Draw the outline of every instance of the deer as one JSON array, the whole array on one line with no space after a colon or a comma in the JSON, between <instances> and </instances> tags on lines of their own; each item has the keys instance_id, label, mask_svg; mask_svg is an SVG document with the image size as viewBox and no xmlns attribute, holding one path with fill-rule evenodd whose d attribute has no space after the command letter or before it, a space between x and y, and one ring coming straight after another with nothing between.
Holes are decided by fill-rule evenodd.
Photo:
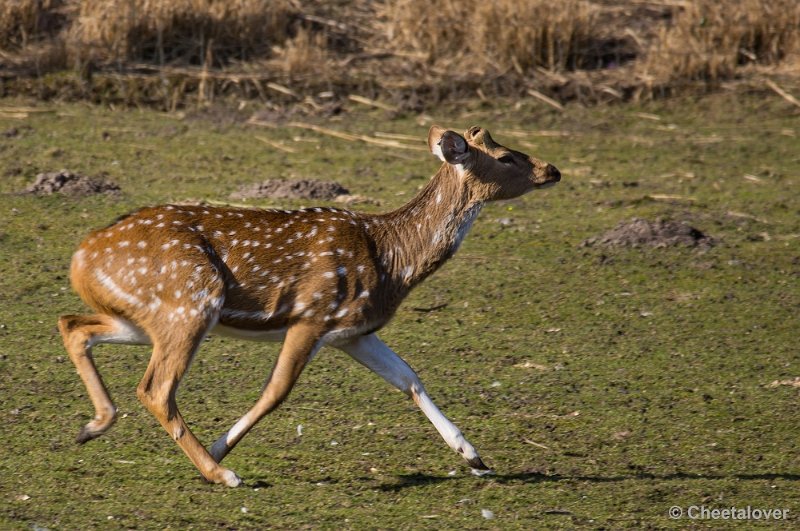
<instances>
[{"instance_id":1,"label":"deer","mask_svg":"<svg viewBox=\"0 0 800 531\"><path fill-rule=\"evenodd\" d=\"M139 400L175 441L207 482L236 487L244 482L235 472L221 465L222 460L263 417L277 408L287 397L306 366L324 345L339 349L410 397L450 447L461 455L476 474L491 472L474 447L434 403L414 370L375 334L388 323L411 290L445 263L456 252L486 202L518 197L532 190L546 188L560 181L560 171L553 165L496 143L485 129L475 126L461 134L433 125L428 134L428 148L443 164L410 202L388 213L368 214L327 206L291 210L175 204L141 208L90 234L79 245L70 263L70 285L95 314L61 316L57 322L66 350L86 388L96 415L82 427L75 441L82 444L103 434L116 422L117 410L95 365L91 349L98 344L152 345L152 355L136 391ZM177 388L205 337L210 333L257 341L283 341L277 359L256 403L207 450L190 430L176 403Z\"/></svg>"}]
</instances>

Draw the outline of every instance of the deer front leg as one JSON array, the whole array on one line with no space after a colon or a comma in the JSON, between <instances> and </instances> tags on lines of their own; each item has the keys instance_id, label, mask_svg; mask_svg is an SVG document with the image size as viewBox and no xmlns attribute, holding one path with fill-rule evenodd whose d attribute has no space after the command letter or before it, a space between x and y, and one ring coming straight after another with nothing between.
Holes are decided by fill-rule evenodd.
<instances>
[{"instance_id":1,"label":"deer front leg","mask_svg":"<svg viewBox=\"0 0 800 531\"><path fill-rule=\"evenodd\" d=\"M490 470L483 462L475 449L465 438L459 429L440 411L427 394L421 381L408 364L393 351L374 334L370 334L353 340L346 344L337 346L342 350L412 398L417 405L431 422L449 446L463 457L475 471L485 471Z\"/></svg>"},{"instance_id":2,"label":"deer front leg","mask_svg":"<svg viewBox=\"0 0 800 531\"><path fill-rule=\"evenodd\" d=\"M320 333L311 326L296 325L288 330L281 351L259 399L253 407L235 423L233 427L224 434L212 445L210 452L214 459L219 463L251 429L259 421L266 415L278 407L287 397L308 361L313 357L321 346L319 339Z\"/></svg>"}]
</instances>

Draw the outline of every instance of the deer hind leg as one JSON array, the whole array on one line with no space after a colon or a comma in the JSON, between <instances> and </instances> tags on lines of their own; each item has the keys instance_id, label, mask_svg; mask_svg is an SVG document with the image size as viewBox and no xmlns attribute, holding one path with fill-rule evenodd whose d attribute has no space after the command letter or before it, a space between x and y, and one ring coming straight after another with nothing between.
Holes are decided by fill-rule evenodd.
<instances>
[{"instance_id":1,"label":"deer hind leg","mask_svg":"<svg viewBox=\"0 0 800 531\"><path fill-rule=\"evenodd\" d=\"M123 319L100 314L96 315L66 315L59 318L58 325L65 347L85 386L95 409L95 418L83 427L76 438L77 442L82 444L101 435L113 425L116 419L116 409L94 363L91 346L101 343L148 344L149 340L143 331Z\"/></svg>"},{"instance_id":2,"label":"deer hind leg","mask_svg":"<svg viewBox=\"0 0 800 531\"><path fill-rule=\"evenodd\" d=\"M287 397L308 361L312 359L321 345L319 331L310 326L296 325L288 330L280 353L271 374L266 383L259 399L253 407L235 423L233 427L220 437L212 446L210 452L216 461L220 462L250 430L259 421L266 415L277 408Z\"/></svg>"},{"instance_id":3,"label":"deer hind leg","mask_svg":"<svg viewBox=\"0 0 800 531\"><path fill-rule=\"evenodd\" d=\"M474 473L480 475L489 469L483 462L475 449L466 439L458 428L437 408L428 395L422 383L414 371L394 352L373 333L353 340L339 348L412 398L417 405L431 422L449 446L463 457L472 468Z\"/></svg>"},{"instance_id":4,"label":"deer hind leg","mask_svg":"<svg viewBox=\"0 0 800 531\"><path fill-rule=\"evenodd\" d=\"M179 446L207 481L233 487L241 485L242 481L234 472L219 466L191 431L180 413L176 400L176 395L179 384L201 342L214 320L199 319L194 322L183 322L180 328L173 328L153 337L154 349L146 371L137 389L138 398Z\"/></svg>"}]
</instances>

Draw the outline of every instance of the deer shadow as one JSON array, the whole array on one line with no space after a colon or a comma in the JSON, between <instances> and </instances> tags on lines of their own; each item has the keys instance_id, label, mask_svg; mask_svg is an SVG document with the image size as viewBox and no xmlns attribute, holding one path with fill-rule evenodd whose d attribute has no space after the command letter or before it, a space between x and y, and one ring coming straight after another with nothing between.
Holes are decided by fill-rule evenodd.
<instances>
[{"instance_id":1,"label":"deer shadow","mask_svg":"<svg viewBox=\"0 0 800 531\"><path fill-rule=\"evenodd\" d=\"M505 474L493 474L485 477L489 480L502 484L519 483L532 483L585 482L602 484L627 481L682 480L714 480L735 479L744 481L773 480L800 481L800 474L792 473L784 473L700 474L680 472L668 474L639 473L627 475L612 475L608 476L592 475L578 475L548 474L537 472L521 472ZM382 484L377 487L381 491L396 492L407 488L431 485L464 478L461 476L437 476L420 473L394 475L395 482Z\"/></svg>"}]
</instances>

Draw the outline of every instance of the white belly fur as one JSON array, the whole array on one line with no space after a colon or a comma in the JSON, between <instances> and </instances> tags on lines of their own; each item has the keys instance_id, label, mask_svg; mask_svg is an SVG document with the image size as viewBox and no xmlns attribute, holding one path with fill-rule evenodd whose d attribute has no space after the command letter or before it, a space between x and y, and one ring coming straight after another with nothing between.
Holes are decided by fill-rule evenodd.
<instances>
[{"instance_id":1,"label":"white belly fur","mask_svg":"<svg viewBox=\"0 0 800 531\"><path fill-rule=\"evenodd\" d=\"M287 329L285 328L266 330L256 330L242 329L220 324L216 324L210 333L215 333L220 335L242 339L257 341L266 341L273 342L282 341L285 337Z\"/></svg>"}]
</instances>

